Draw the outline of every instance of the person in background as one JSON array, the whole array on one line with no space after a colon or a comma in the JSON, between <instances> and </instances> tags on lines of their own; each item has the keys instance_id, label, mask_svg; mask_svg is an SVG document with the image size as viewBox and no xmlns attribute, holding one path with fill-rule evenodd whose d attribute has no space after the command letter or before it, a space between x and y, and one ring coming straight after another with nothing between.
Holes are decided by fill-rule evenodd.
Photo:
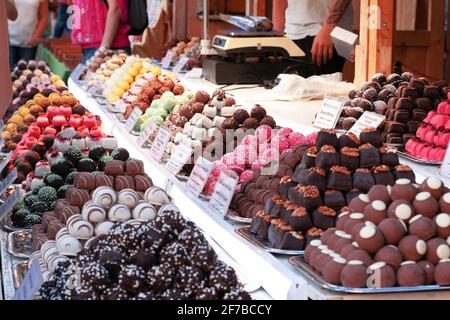
<instances>
[{"instance_id":1,"label":"person in background","mask_svg":"<svg viewBox=\"0 0 450 320\"><path fill-rule=\"evenodd\" d=\"M61 38L64 33L65 32L68 18L69 18L68 9L71 3L71 1L67 0L58 0L57 3L57 15L56 22L53 33L53 37L56 38Z\"/></svg>"},{"instance_id":2,"label":"person in background","mask_svg":"<svg viewBox=\"0 0 450 320\"><path fill-rule=\"evenodd\" d=\"M10 103L12 97L10 69L9 58L9 54L7 51L0 55L0 120L4 116ZM13 0L6 0L4 1L0 1L0 45L2 48L6 48L8 44L8 19L13 21L17 19L18 14Z\"/></svg>"},{"instance_id":3,"label":"person in background","mask_svg":"<svg viewBox=\"0 0 450 320\"><path fill-rule=\"evenodd\" d=\"M47 26L48 20L48 0L15 0L18 16L15 21L9 21L9 45L10 65L12 66L22 59L27 60L35 59L37 47Z\"/></svg>"},{"instance_id":4,"label":"person in background","mask_svg":"<svg viewBox=\"0 0 450 320\"><path fill-rule=\"evenodd\" d=\"M337 72L342 72L345 63L345 59L339 56L336 51L332 40L331 33L336 26L342 27L348 30L352 28L353 15L352 0L278 0L274 2L274 30L283 31L305 52L307 61L314 63L318 74L331 74Z\"/></svg>"},{"instance_id":5,"label":"person in background","mask_svg":"<svg viewBox=\"0 0 450 320\"><path fill-rule=\"evenodd\" d=\"M80 21L74 21L74 25L72 29L72 42L82 46L83 56L83 62L85 62L94 55L99 48L116 49L122 49L130 53L130 43L128 37L128 32L131 28L127 25L128 7L128 0L73 0L72 3L77 8Z\"/></svg>"}]
</instances>

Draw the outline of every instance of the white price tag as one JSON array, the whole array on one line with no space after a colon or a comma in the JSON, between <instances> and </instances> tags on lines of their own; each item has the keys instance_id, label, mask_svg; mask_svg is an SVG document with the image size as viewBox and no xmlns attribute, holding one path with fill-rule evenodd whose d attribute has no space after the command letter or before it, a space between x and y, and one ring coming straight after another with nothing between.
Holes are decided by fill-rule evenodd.
<instances>
[{"instance_id":1,"label":"white price tag","mask_svg":"<svg viewBox=\"0 0 450 320\"><path fill-rule=\"evenodd\" d=\"M150 152L152 158L158 162L160 162L162 158L167 147L168 142L169 142L171 134L169 130L163 127L162 126L159 130L154 142L153 143Z\"/></svg>"},{"instance_id":2,"label":"white price tag","mask_svg":"<svg viewBox=\"0 0 450 320\"><path fill-rule=\"evenodd\" d=\"M34 296L38 291L41 287L44 281L42 275L39 264L35 259L32 264L25 276L20 286L16 291L12 299L13 300L32 300Z\"/></svg>"},{"instance_id":3,"label":"white price tag","mask_svg":"<svg viewBox=\"0 0 450 320\"><path fill-rule=\"evenodd\" d=\"M164 69L168 69L170 66L172 62L173 58L174 55L172 50L168 50L166 55L163 59L162 64L162 68Z\"/></svg>"},{"instance_id":4,"label":"white price tag","mask_svg":"<svg viewBox=\"0 0 450 320\"><path fill-rule=\"evenodd\" d=\"M6 214L10 212L21 197L21 194L20 189L16 188L16 190L6 199L4 203L1 204L0 209L0 219Z\"/></svg>"},{"instance_id":5,"label":"white price tag","mask_svg":"<svg viewBox=\"0 0 450 320\"><path fill-rule=\"evenodd\" d=\"M78 64L72 72L70 76L71 79L76 82L79 81L80 78L85 69L86 68L84 64Z\"/></svg>"},{"instance_id":6,"label":"white price tag","mask_svg":"<svg viewBox=\"0 0 450 320\"><path fill-rule=\"evenodd\" d=\"M342 111L343 107L343 103L338 100L330 98L325 98L321 107L317 115L313 125L318 128L323 129L334 129L337 123Z\"/></svg>"},{"instance_id":7,"label":"white price tag","mask_svg":"<svg viewBox=\"0 0 450 320\"><path fill-rule=\"evenodd\" d=\"M8 187L12 185L17 178L17 169L15 168L10 172L4 180L0 182L0 194L2 194Z\"/></svg>"},{"instance_id":8,"label":"white price tag","mask_svg":"<svg viewBox=\"0 0 450 320\"><path fill-rule=\"evenodd\" d=\"M103 85L103 81L99 80L96 80L95 83L94 83L88 88L87 92L89 96L93 96L96 95L99 90Z\"/></svg>"},{"instance_id":9,"label":"white price tag","mask_svg":"<svg viewBox=\"0 0 450 320\"><path fill-rule=\"evenodd\" d=\"M190 159L193 152L193 149L188 147L184 145L180 145L175 148L175 149L166 165L166 168L169 173L175 176L176 175L180 172L183 167Z\"/></svg>"},{"instance_id":10,"label":"white price tag","mask_svg":"<svg viewBox=\"0 0 450 320\"><path fill-rule=\"evenodd\" d=\"M125 124L125 126L128 132L131 132L136 124L139 118L143 113L141 109L139 108L135 108L127 120Z\"/></svg>"},{"instance_id":11,"label":"white price tag","mask_svg":"<svg viewBox=\"0 0 450 320\"><path fill-rule=\"evenodd\" d=\"M445 177L450 179L450 142L449 145L447 148L445 156L440 169L440 174Z\"/></svg>"},{"instance_id":12,"label":"white price tag","mask_svg":"<svg viewBox=\"0 0 450 320\"><path fill-rule=\"evenodd\" d=\"M138 145L141 147L147 142L150 137L154 132L157 128L156 122L152 121L149 124L140 135L137 140Z\"/></svg>"},{"instance_id":13,"label":"white price tag","mask_svg":"<svg viewBox=\"0 0 450 320\"><path fill-rule=\"evenodd\" d=\"M213 167L213 163L203 157L199 157L197 160L195 165L187 182L188 190L192 192L195 196L199 196L203 190L207 182L208 178L212 171Z\"/></svg>"},{"instance_id":14,"label":"white price tag","mask_svg":"<svg viewBox=\"0 0 450 320\"><path fill-rule=\"evenodd\" d=\"M227 171L222 171L220 175L211 198L210 203L211 207L219 213L225 215L228 210L234 194L236 186L237 186L239 179L238 175L234 172L229 170Z\"/></svg>"},{"instance_id":15,"label":"white price tag","mask_svg":"<svg viewBox=\"0 0 450 320\"><path fill-rule=\"evenodd\" d=\"M350 132L354 133L358 138L364 129L371 128L377 129L383 122L385 120L385 116L372 112L370 112L366 111L349 131Z\"/></svg>"},{"instance_id":16,"label":"white price tag","mask_svg":"<svg viewBox=\"0 0 450 320\"><path fill-rule=\"evenodd\" d=\"M182 71L187 64L189 60L190 59L186 57L182 57L175 66L173 70L171 70L175 73L178 73Z\"/></svg>"}]
</instances>

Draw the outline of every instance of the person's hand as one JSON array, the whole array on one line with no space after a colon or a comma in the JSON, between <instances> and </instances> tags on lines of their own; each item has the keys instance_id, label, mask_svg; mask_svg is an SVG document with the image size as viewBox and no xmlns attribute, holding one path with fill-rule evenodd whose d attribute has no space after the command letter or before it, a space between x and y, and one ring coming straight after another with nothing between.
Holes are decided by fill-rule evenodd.
<instances>
[{"instance_id":1,"label":"person's hand","mask_svg":"<svg viewBox=\"0 0 450 320\"><path fill-rule=\"evenodd\" d=\"M25 45L33 47L38 45L40 41L40 39L36 37L32 37L26 41Z\"/></svg>"},{"instance_id":2,"label":"person's hand","mask_svg":"<svg viewBox=\"0 0 450 320\"><path fill-rule=\"evenodd\" d=\"M314 64L321 66L326 64L333 58L333 54L334 46L331 36L331 32L334 28L330 26L324 26L314 40L312 48L312 59Z\"/></svg>"}]
</instances>

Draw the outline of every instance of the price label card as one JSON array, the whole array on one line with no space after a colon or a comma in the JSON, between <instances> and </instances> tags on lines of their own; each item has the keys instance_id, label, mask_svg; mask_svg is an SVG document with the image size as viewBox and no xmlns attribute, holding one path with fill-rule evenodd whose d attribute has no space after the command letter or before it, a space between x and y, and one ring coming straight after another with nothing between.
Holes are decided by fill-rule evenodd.
<instances>
[{"instance_id":1,"label":"price label card","mask_svg":"<svg viewBox=\"0 0 450 320\"><path fill-rule=\"evenodd\" d=\"M162 64L162 68L164 69L168 69L170 66L174 55L172 50L168 50L166 55L163 59Z\"/></svg>"},{"instance_id":2,"label":"price label card","mask_svg":"<svg viewBox=\"0 0 450 320\"><path fill-rule=\"evenodd\" d=\"M20 286L16 291L12 299L13 300L32 300L35 295L41 287L44 281L42 275L38 261L33 261Z\"/></svg>"},{"instance_id":3,"label":"price label card","mask_svg":"<svg viewBox=\"0 0 450 320\"><path fill-rule=\"evenodd\" d=\"M8 187L12 185L17 178L17 169L15 168L10 172L4 180L0 182L0 194L2 194Z\"/></svg>"},{"instance_id":4,"label":"price label card","mask_svg":"<svg viewBox=\"0 0 450 320\"><path fill-rule=\"evenodd\" d=\"M189 60L190 59L186 57L182 57L175 66L173 70L171 70L175 73L178 73L182 71L185 67L187 64Z\"/></svg>"},{"instance_id":5,"label":"price label card","mask_svg":"<svg viewBox=\"0 0 450 320\"><path fill-rule=\"evenodd\" d=\"M163 127L162 126L159 130L154 142L153 143L150 152L152 158L158 162L160 162L162 158L167 147L167 145L170 139L171 134L169 130Z\"/></svg>"},{"instance_id":6,"label":"price label card","mask_svg":"<svg viewBox=\"0 0 450 320\"><path fill-rule=\"evenodd\" d=\"M150 137L154 132L157 128L156 122L152 121L149 124L140 135L137 140L138 145L141 147L147 142Z\"/></svg>"},{"instance_id":7,"label":"price label card","mask_svg":"<svg viewBox=\"0 0 450 320\"><path fill-rule=\"evenodd\" d=\"M365 129L369 128L373 128L377 129L383 122L385 120L385 116L372 112L370 112L366 111L355 124L351 129L352 130L348 131L353 133L358 137L359 137L361 132Z\"/></svg>"},{"instance_id":8,"label":"price label card","mask_svg":"<svg viewBox=\"0 0 450 320\"><path fill-rule=\"evenodd\" d=\"M211 198L210 203L211 207L219 213L225 215L228 210L234 194L239 178L235 172L229 170L227 171L222 171L220 175Z\"/></svg>"},{"instance_id":9,"label":"price label card","mask_svg":"<svg viewBox=\"0 0 450 320\"><path fill-rule=\"evenodd\" d=\"M207 182L208 178L212 171L213 167L213 163L203 157L199 157L197 160L195 165L187 182L188 190L192 192L195 196L199 196L203 190Z\"/></svg>"},{"instance_id":10,"label":"price label card","mask_svg":"<svg viewBox=\"0 0 450 320\"><path fill-rule=\"evenodd\" d=\"M139 118L143 113L141 109L137 108L135 108L127 120L125 124L125 126L128 132L131 132L136 124Z\"/></svg>"},{"instance_id":11,"label":"price label card","mask_svg":"<svg viewBox=\"0 0 450 320\"><path fill-rule=\"evenodd\" d=\"M99 90L103 85L103 81L99 80L96 80L95 83L90 86L87 91L88 95L92 96L96 95Z\"/></svg>"},{"instance_id":12,"label":"price label card","mask_svg":"<svg viewBox=\"0 0 450 320\"><path fill-rule=\"evenodd\" d=\"M183 167L190 159L193 152L193 149L188 147L184 145L180 145L175 148L175 149L166 165L166 168L169 173L175 176L176 175L180 172Z\"/></svg>"},{"instance_id":13,"label":"price label card","mask_svg":"<svg viewBox=\"0 0 450 320\"><path fill-rule=\"evenodd\" d=\"M10 161L11 157L11 153L5 154L7 153L0 153L0 174L3 171Z\"/></svg>"},{"instance_id":14,"label":"price label card","mask_svg":"<svg viewBox=\"0 0 450 320\"><path fill-rule=\"evenodd\" d=\"M317 115L313 125L318 128L323 129L334 129L337 123L342 111L343 107L343 103L338 100L330 98L325 98L323 102L322 106Z\"/></svg>"},{"instance_id":15,"label":"price label card","mask_svg":"<svg viewBox=\"0 0 450 320\"><path fill-rule=\"evenodd\" d=\"M73 81L77 82L80 78L85 69L85 65L83 64L79 64L72 72L70 76L70 77Z\"/></svg>"},{"instance_id":16,"label":"price label card","mask_svg":"<svg viewBox=\"0 0 450 320\"><path fill-rule=\"evenodd\" d=\"M20 189L16 188L16 190L6 199L4 203L1 204L0 209L0 219L6 214L10 212L21 197Z\"/></svg>"}]
</instances>

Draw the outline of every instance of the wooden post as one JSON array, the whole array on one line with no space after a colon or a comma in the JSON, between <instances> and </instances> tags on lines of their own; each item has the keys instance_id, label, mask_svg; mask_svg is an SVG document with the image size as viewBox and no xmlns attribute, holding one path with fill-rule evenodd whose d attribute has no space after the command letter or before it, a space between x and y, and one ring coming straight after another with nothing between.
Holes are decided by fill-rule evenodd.
<instances>
[{"instance_id":1,"label":"wooden post","mask_svg":"<svg viewBox=\"0 0 450 320\"><path fill-rule=\"evenodd\" d=\"M360 44L356 51L356 68L355 81L358 86L368 80L374 74L380 72L387 74L392 73L393 63L393 45L395 6L394 0L361 0L360 38Z\"/></svg>"}]
</instances>

